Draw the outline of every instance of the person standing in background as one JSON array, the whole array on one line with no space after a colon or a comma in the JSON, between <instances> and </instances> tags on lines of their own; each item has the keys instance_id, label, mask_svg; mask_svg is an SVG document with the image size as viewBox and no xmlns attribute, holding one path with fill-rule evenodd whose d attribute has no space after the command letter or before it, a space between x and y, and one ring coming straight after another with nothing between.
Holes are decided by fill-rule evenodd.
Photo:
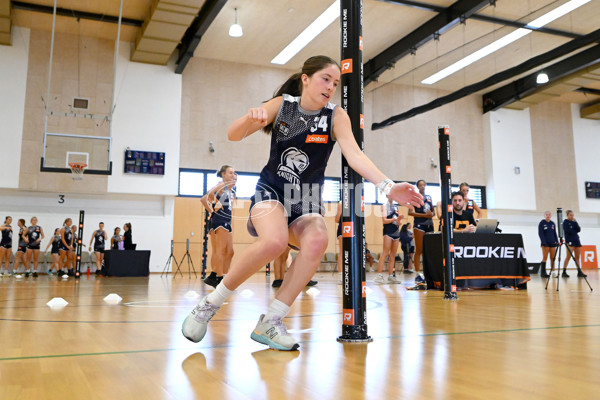
<instances>
[{"instance_id":1,"label":"person standing in background","mask_svg":"<svg viewBox=\"0 0 600 400\"><path fill-rule=\"evenodd\" d=\"M10 224L12 223L12 217L6 215L5 219L4 224L0 226L1 235L0 244L0 269L0 276L10 276L9 271L10 261L12 253L12 228ZM1 266L4 264L4 267Z\"/></svg>"},{"instance_id":2,"label":"person standing in background","mask_svg":"<svg viewBox=\"0 0 600 400\"><path fill-rule=\"evenodd\" d=\"M467 212L473 215L473 219L478 219L481 214L481 209L474 200L468 198L469 189L470 189L468 182L464 182L459 185L459 190L463 193L464 199L463 211ZM477 211L477 215L473 214Z\"/></svg>"},{"instance_id":3,"label":"person standing in background","mask_svg":"<svg viewBox=\"0 0 600 400\"><path fill-rule=\"evenodd\" d=\"M51 246L51 251L52 259L53 263L48 272L50 274L52 274L54 269L56 269L57 274L59 270L59 248L61 241L60 228L56 228L53 236L51 240L46 247L45 251L46 253Z\"/></svg>"},{"instance_id":4,"label":"person standing in background","mask_svg":"<svg viewBox=\"0 0 600 400\"><path fill-rule=\"evenodd\" d=\"M135 248L132 241L132 226L130 222L129 222L124 225L123 246L124 250L135 250Z\"/></svg>"},{"instance_id":5,"label":"person standing in background","mask_svg":"<svg viewBox=\"0 0 600 400\"><path fill-rule=\"evenodd\" d=\"M90 240L89 249L91 252L92 248L92 242L94 242L94 251L96 259L96 270L95 272L98 276L101 272L101 268L104 256L105 245L107 240L107 235L104 229L104 222L99 222L99 228L93 232Z\"/></svg>"},{"instance_id":6,"label":"person standing in background","mask_svg":"<svg viewBox=\"0 0 600 400\"><path fill-rule=\"evenodd\" d=\"M37 268L41 242L44 237L44 233L42 227L36 224L38 223L37 217L33 216L30 221L32 225L24 232L23 237L26 237L28 242L26 255L25 266L26 271L25 274L26 278L31 273L31 269L29 267L31 258L33 258L33 271L32 275L34 278L38 278Z\"/></svg>"},{"instance_id":7,"label":"person standing in background","mask_svg":"<svg viewBox=\"0 0 600 400\"><path fill-rule=\"evenodd\" d=\"M556 227L553 221L551 221L551 211L545 211L545 217L538 225L538 234L540 238L543 255L542 261L540 265L540 275L543 279L549 277L549 276L546 270L546 262L549 255L551 260L552 270L554 267L555 255L558 244L558 238L556 232Z\"/></svg>"},{"instance_id":8,"label":"person standing in background","mask_svg":"<svg viewBox=\"0 0 600 400\"><path fill-rule=\"evenodd\" d=\"M423 238L424 234L434 231L433 220L434 212L434 208L431 197L425 194L426 184L425 180L419 180L416 185L420 193L423 197L423 205L419 207L413 207L409 208L408 215L414 217L414 239L415 243L414 262L414 269L419 272L420 266L421 259Z\"/></svg>"},{"instance_id":9,"label":"person standing in background","mask_svg":"<svg viewBox=\"0 0 600 400\"><path fill-rule=\"evenodd\" d=\"M123 241L123 236L119 234L121 229L117 226L114 230L114 233L111 239L111 249L114 250L120 250L120 245Z\"/></svg>"},{"instance_id":10,"label":"person standing in background","mask_svg":"<svg viewBox=\"0 0 600 400\"><path fill-rule=\"evenodd\" d=\"M580 261L581 245L579 235L581 229L574 216L574 212L571 210L566 210L567 217L563 222L563 226L564 236L566 244L571 251L567 251L563 267L562 277L568 278L569 276L566 272L566 268L571 258L571 252L573 253L575 262L578 267L578 277L587 277L581 269Z\"/></svg>"}]
</instances>

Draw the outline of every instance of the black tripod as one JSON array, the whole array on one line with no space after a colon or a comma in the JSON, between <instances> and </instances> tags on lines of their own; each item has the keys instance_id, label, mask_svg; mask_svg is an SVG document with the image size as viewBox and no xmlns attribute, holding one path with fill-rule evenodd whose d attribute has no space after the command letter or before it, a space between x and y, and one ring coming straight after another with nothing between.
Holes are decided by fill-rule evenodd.
<instances>
[{"instance_id":1,"label":"black tripod","mask_svg":"<svg viewBox=\"0 0 600 400\"><path fill-rule=\"evenodd\" d=\"M177 267L177 271L176 271L174 276L179 272L182 276L183 278L183 275L180 270L181 265L182 265L184 260L187 259L188 271L189 279L191 279L191 275L192 269L196 278L197 278L197 276L189 250L189 239L190 238L186 239L186 252L179 263ZM191 268L190 270L190 266L191 264Z\"/></svg>"},{"instance_id":2,"label":"black tripod","mask_svg":"<svg viewBox=\"0 0 600 400\"><path fill-rule=\"evenodd\" d=\"M562 208L558 207L557 210L558 234L559 238L559 242L557 250L554 255L551 266L550 272L548 275L545 287L545 291L548 286L550 278L551 278L554 271L554 267L557 256L558 256L557 278L561 277L560 276L560 271L561 261L562 247L565 246L571 257L574 261L577 268L578 274L579 277L583 277L591 292L593 289L589 283L586 276L583 272L579 264L579 262L575 257L570 247L565 243L563 235L562 224ZM557 279L557 285L556 290L559 291L560 279Z\"/></svg>"},{"instance_id":3,"label":"black tripod","mask_svg":"<svg viewBox=\"0 0 600 400\"><path fill-rule=\"evenodd\" d=\"M174 242L175 241L171 240L171 252L169 257L161 274L161 278L164 275L168 274L172 268L172 261L175 266L177 266L177 271L181 272L179 268L179 264L174 256L173 249L174 251ZM183 273L182 276L183 278Z\"/></svg>"}]
</instances>

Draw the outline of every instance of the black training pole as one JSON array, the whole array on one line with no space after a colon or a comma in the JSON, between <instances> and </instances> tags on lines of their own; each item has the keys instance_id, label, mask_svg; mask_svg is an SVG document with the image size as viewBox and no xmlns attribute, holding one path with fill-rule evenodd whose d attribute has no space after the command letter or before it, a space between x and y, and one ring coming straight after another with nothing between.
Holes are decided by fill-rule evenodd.
<instances>
[{"instance_id":1,"label":"black training pole","mask_svg":"<svg viewBox=\"0 0 600 400\"><path fill-rule=\"evenodd\" d=\"M456 285L454 263L454 254L453 231L454 223L453 218L451 194L451 173L450 150L450 134L448 126L438 126L439 150L439 158L441 185L442 219L442 226L441 228L443 248L444 288L444 299L451 300L458 300L456 292Z\"/></svg>"},{"instance_id":2,"label":"black training pole","mask_svg":"<svg viewBox=\"0 0 600 400\"><path fill-rule=\"evenodd\" d=\"M363 181L362 177L350 168L345 158L342 155L342 215L343 299L343 315L342 334L337 340L341 342L360 342L373 341L367 333L366 298L365 241L365 232L362 185ZM341 27L341 74L342 105L350 117L353 133L357 143L363 150L363 75L362 52L362 0L342 0L340 17Z\"/></svg>"},{"instance_id":3,"label":"black training pole","mask_svg":"<svg viewBox=\"0 0 600 400\"><path fill-rule=\"evenodd\" d=\"M76 245L76 267L75 278L80 278L81 259L82 247L82 243L84 224L84 220L85 212L84 210L80 210L78 231L78 235Z\"/></svg>"}]
</instances>

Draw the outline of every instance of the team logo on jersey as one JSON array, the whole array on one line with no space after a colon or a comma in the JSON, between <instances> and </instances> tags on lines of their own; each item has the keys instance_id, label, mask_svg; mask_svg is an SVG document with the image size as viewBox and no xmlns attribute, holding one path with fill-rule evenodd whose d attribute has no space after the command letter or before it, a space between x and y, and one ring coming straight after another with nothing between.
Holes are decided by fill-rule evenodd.
<instances>
[{"instance_id":1,"label":"team logo on jersey","mask_svg":"<svg viewBox=\"0 0 600 400\"><path fill-rule=\"evenodd\" d=\"M307 143L326 144L328 141L328 135L320 135L316 134L314 135L307 135L305 143L306 142Z\"/></svg>"},{"instance_id":2,"label":"team logo on jersey","mask_svg":"<svg viewBox=\"0 0 600 400\"><path fill-rule=\"evenodd\" d=\"M299 188L300 182L300 174L309 166L309 158L306 153L294 147L290 147L282 153L281 160L277 170L277 176L281 177Z\"/></svg>"},{"instance_id":3,"label":"team logo on jersey","mask_svg":"<svg viewBox=\"0 0 600 400\"><path fill-rule=\"evenodd\" d=\"M278 130L285 136L287 136L289 134L290 130L289 126L284 122L282 121L281 120L278 124Z\"/></svg>"}]
</instances>

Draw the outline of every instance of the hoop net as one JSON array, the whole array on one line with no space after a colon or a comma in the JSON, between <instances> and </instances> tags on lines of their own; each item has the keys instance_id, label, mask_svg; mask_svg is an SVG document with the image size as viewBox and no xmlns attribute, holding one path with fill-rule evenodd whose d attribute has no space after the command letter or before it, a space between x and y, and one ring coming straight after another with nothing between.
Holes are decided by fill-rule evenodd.
<instances>
[{"instance_id":1,"label":"hoop net","mask_svg":"<svg viewBox=\"0 0 600 400\"><path fill-rule=\"evenodd\" d=\"M71 168L72 175L72 179L75 180L83 180L83 176L84 170L87 166L87 164L83 163L69 163L69 167Z\"/></svg>"}]
</instances>

